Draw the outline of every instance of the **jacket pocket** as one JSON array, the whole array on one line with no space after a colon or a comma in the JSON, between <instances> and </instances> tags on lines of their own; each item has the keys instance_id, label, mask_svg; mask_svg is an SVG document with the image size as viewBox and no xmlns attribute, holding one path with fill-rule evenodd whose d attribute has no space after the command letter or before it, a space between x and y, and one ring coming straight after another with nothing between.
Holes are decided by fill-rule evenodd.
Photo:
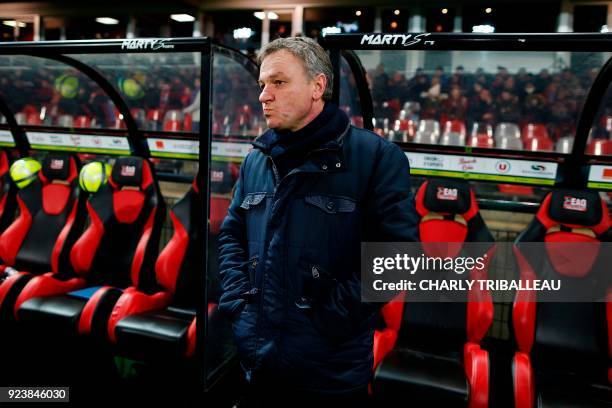
<instances>
[{"instance_id":1,"label":"jacket pocket","mask_svg":"<svg viewBox=\"0 0 612 408\"><path fill-rule=\"evenodd\" d=\"M294 200L292 211L287 212L289 219L287 233L290 244L302 248L308 248L310 252L316 254L316 261L324 265L332 265L330 257L351 251L359 245L360 237L361 220L359 214L359 209L355 200L344 196L322 195L307 195L299 199Z\"/></svg>"},{"instance_id":2,"label":"jacket pocket","mask_svg":"<svg viewBox=\"0 0 612 408\"><path fill-rule=\"evenodd\" d=\"M328 214L347 213L355 212L356 204L355 200L349 198L319 195L311 195L305 197L305 202L318 208Z\"/></svg>"},{"instance_id":3,"label":"jacket pocket","mask_svg":"<svg viewBox=\"0 0 612 408\"><path fill-rule=\"evenodd\" d=\"M301 302L296 302L296 305L303 304L309 304L313 302L320 302L328 297L338 282L333 275L328 272L326 268L322 267L320 263L311 262L303 259L300 263L300 273L302 281L302 289L301 294L297 299Z\"/></svg>"},{"instance_id":4,"label":"jacket pocket","mask_svg":"<svg viewBox=\"0 0 612 408\"><path fill-rule=\"evenodd\" d=\"M247 233L247 237L249 244L257 242L258 243L263 242L266 222L267 204L267 193L263 192L247 193L240 206L245 212L245 220Z\"/></svg>"},{"instance_id":5,"label":"jacket pocket","mask_svg":"<svg viewBox=\"0 0 612 408\"><path fill-rule=\"evenodd\" d=\"M243 298L245 299L247 304L256 303L259 299L260 294L260 290L257 286L257 276L256 274L259 258L258 254L249 259L247 267L249 279L250 287L248 291L243 294Z\"/></svg>"}]
</instances>

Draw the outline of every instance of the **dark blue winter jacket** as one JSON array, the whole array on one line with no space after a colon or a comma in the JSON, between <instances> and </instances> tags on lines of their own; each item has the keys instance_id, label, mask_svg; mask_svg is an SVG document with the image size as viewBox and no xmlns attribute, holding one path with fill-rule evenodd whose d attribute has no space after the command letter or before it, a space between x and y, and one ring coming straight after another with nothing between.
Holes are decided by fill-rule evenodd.
<instances>
[{"instance_id":1,"label":"dark blue winter jacket","mask_svg":"<svg viewBox=\"0 0 612 408\"><path fill-rule=\"evenodd\" d=\"M314 150L307 156L305 162L281 178L270 155L269 137L264 134L255 140L253 150L244 160L227 217L222 224L220 236L220 272L223 290L218 307L230 318L242 366L251 382L280 381L308 392L341 393L365 388L370 379L373 362L373 332L377 306L360 302L360 242L417 241L417 216L410 188L409 165L407 158L400 148L369 131L348 126L337 137Z\"/></svg>"}]
</instances>

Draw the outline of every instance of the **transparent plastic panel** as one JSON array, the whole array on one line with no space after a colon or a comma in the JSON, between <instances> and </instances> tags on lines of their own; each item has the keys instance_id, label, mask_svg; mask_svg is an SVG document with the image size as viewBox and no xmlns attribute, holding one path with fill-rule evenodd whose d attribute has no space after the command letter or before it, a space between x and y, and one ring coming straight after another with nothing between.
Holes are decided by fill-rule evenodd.
<instances>
[{"instance_id":1,"label":"transparent plastic panel","mask_svg":"<svg viewBox=\"0 0 612 408\"><path fill-rule=\"evenodd\" d=\"M197 131L197 124L199 120L199 97L201 60L200 53L183 53L99 54L73 55L73 57L95 68L109 81L126 102L139 128L148 131L187 132ZM119 128L125 128L122 116L114 109L107 113L109 126Z\"/></svg>"},{"instance_id":2,"label":"transparent plastic panel","mask_svg":"<svg viewBox=\"0 0 612 408\"><path fill-rule=\"evenodd\" d=\"M578 119L588 92L596 75L608 58L608 52L529 52L507 51L395 51L361 50L357 53L366 71L374 105L374 126L377 133L391 140L421 143L514 150L570 153ZM601 122L595 125L605 132L606 119L612 112L602 111L599 116ZM597 141L593 147L595 154L608 154L603 142Z\"/></svg>"},{"instance_id":3,"label":"transparent plastic panel","mask_svg":"<svg viewBox=\"0 0 612 408\"><path fill-rule=\"evenodd\" d=\"M49 126L69 128L118 128L112 102L107 95L97 84L82 73L66 64L47 59L27 56L0 56L0 96L5 100L19 124L31 126Z\"/></svg>"}]
</instances>

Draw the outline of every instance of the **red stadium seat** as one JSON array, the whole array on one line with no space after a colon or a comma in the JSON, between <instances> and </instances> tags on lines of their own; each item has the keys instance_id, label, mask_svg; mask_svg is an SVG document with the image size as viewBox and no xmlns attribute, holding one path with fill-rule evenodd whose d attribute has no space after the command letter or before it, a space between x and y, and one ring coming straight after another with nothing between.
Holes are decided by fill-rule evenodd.
<instances>
[{"instance_id":1,"label":"red stadium seat","mask_svg":"<svg viewBox=\"0 0 612 408\"><path fill-rule=\"evenodd\" d=\"M42 123L42 121L39 114L35 112L33 113L28 113L26 116L26 124L29 125L41 125Z\"/></svg>"},{"instance_id":2,"label":"red stadium seat","mask_svg":"<svg viewBox=\"0 0 612 408\"><path fill-rule=\"evenodd\" d=\"M411 404L441 406L467 406L472 408L488 406L489 388L489 354L479 346L493 320L493 305L489 293L475 289L466 294L462 302L401 303L402 295L382 309L383 325L376 331L374 341L375 371L372 389L375 397L385 402L393 401L410 396ZM421 218L419 229L422 242L432 244L444 242L483 242L482 248L490 261L494 253L493 238L480 215L474 195L467 182L436 179L429 179L420 187L416 198L417 210ZM488 266L481 271L470 270L470 278L485 279ZM461 246L450 247L446 253L454 257ZM443 248L435 245L429 249Z\"/></svg>"},{"instance_id":3,"label":"red stadium seat","mask_svg":"<svg viewBox=\"0 0 612 408\"><path fill-rule=\"evenodd\" d=\"M125 317L118 321L115 330L117 347L122 354L145 359L188 357L194 355L196 344L195 319L195 311L200 293L197 276L204 270L201 262L202 234L205 230L201 218L202 197L195 181L191 188L181 200L176 203L171 212L171 216L174 228L174 235L160 254L155 266L157 278L161 285L172 294L172 302L168 307ZM210 302L208 307L209 319L209 334L214 321L220 318L216 313L216 303Z\"/></svg>"},{"instance_id":4,"label":"red stadium seat","mask_svg":"<svg viewBox=\"0 0 612 408\"><path fill-rule=\"evenodd\" d=\"M529 138L525 141L525 150L532 151L553 151L554 145L551 139L547 137L538 136Z\"/></svg>"},{"instance_id":5,"label":"red stadium seat","mask_svg":"<svg viewBox=\"0 0 612 408\"><path fill-rule=\"evenodd\" d=\"M475 135L472 135L470 138L469 146L483 148L490 148L494 147L494 141L492 136L487 134L479 134Z\"/></svg>"},{"instance_id":6,"label":"red stadium seat","mask_svg":"<svg viewBox=\"0 0 612 408\"><path fill-rule=\"evenodd\" d=\"M183 129L186 131L192 131L193 123L193 119L192 114L188 113L186 113L184 114L184 118Z\"/></svg>"},{"instance_id":7,"label":"red stadium seat","mask_svg":"<svg viewBox=\"0 0 612 408\"><path fill-rule=\"evenodd\" d=\"M163 131L169 131L173 132L182 131L182 127L183 115L181 111L177 110L171 110L166 113L164 118L163 127Z\"/></svg>"},{"instance_id":8,"label":"red stadium seat","mask_svg":"<svg viewBox=\"0 0 612 408\"><path fill-rule=\"evenodd\" d=\"M464 146L466 142L466 127L464 122L459 120L449 120L444 123L444 130L440 142L441 145L449 145Z\"/></svg>"},{"instance_id":9,"label":"red stadium seat","mask_svg":"<svg viewBox=\"0 0 612 408\"><path fill-rule=\"evenodd\" d=\"M146 118L147 122L145 128L148 130L160 130L163 119L163 110L159 109L152 109L147 111Z\"/></svg>"},{"instance_id":10,"label":"red stadium seat","mask_svg":"<svg viewBox=\"0 0 612 408\"><path fill-rule=\"evenodd\" d=\"M475 122L473 125L469 143L468 144L469 146L476 147L492 148L494 146L493 133L492 125L482 122Z\"/></svg>"},{"instance_id":11,"label":"red stadium seat","mask_svg":"<svg viewBox=\"0 0 612 408\"><path fill-rule=\"evenodd\" d=\"M612 368L610 357L612 353L612 289L609 278L604 280L593 276L593 265L600 264L598 270L610 270L601 252L607 249L599 244L610 241L610 215L606 204L596 191L557 190L546 195L535 218L516 240L515 251L522 280L545 279L559 280L562 288L568 287L567 291L574 291L579 284L595 297L598 290L607 302L567 302L537 301L539 296L537 291L519 290L515 297L512 320L517 347L512 366L512 376L514 387L514 407L521 408L543 407L592 408L612 406ZM554 246L572 242L591 243L591 246L581 245L572 251L570 246ZM547 243L533 250L528 243ZM571 251L572 256L566 256L567 251Z\"/></svg>"},{"instance_id":12,"label":"red stadium seat","mask_svg":"<svg viewBox=\"0 0 612 408\"><path fill-rule=\"evenodd\" d=\"M92 124L92 121L90 117L86 115L80 115L75 118L73 123L74 127L81 128L90 128Z\"/></svg>"},{"instance_id":13,"label":"red stadium seat","mask_svg":"<svg viewBox=\"0 0 612 408\"><path fill-rule=\"evenodd\" d=\"M529 139L535 138L538 139L550 139L548 131L545 125L541 124L529 123L522 129L522 134L521 134L523 142L527 144Z\"/></svg>"},{"instance_id":14,"label":"red stadium seat","mask_svg":"<svg viewBox=\"0 0 612 408\"><path fill-rule=\"evenodd\" d=\"M612 155L612 140L602 139L594 139L588 144L587 149L587 154L594 155Z\"/></svg>"}]
</instances>

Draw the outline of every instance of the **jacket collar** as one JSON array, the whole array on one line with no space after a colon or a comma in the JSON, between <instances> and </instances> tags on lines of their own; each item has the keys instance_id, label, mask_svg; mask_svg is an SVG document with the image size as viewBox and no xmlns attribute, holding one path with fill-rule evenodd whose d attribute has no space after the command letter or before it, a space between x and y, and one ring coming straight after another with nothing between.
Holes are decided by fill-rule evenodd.
<instances>
[{"instance_id":1,"label":"jacket collar","mask_svg":"<svg viewBox=\"0 0 612 408\"><path fill-rule=\"evenodd\" d=\"M302 172L319 172L324 173L341 171L345 169L346 164L344 160L343 147L345 139L351 128L350 122L343 132L336 138L323 144L318 148L314 150L308 155L305 163L295 170ZM273 131L268 130L253 141L252 144L255 148L259 149L268 157L272 146L276 141L276 136Z\"/></svg>"}]
</instances>

